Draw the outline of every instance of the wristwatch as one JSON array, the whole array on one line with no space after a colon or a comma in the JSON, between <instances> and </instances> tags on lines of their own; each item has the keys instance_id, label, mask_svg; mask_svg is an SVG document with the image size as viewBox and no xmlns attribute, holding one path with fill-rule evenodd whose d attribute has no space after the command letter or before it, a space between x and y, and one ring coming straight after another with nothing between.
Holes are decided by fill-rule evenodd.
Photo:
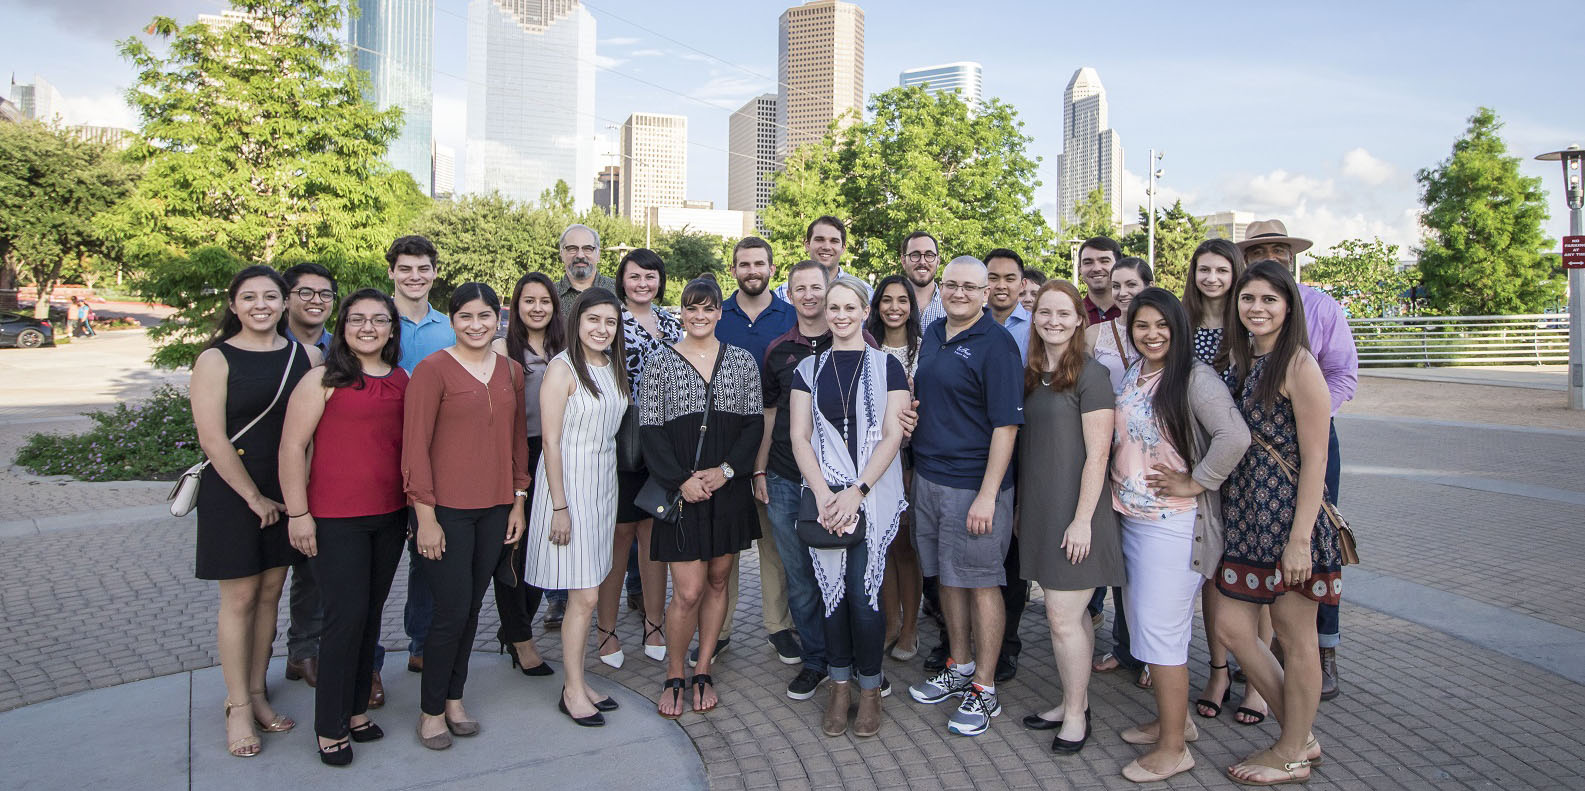
<instances>
[{"instance_id":1,"label":"wristwatch","mask_svg":"<svg viewBox=\"0 0 1585 791\"><path fill-rule=\"evenodd\" d=\"M727 480L732 480L735 475L733 468L727 463L723 462L719 468Z\"/></svg>"},{"instance_id":2,"label":"wristwatch","mask_svg":"<svg viewBox=\"0 0 1585 791\"><path fill-rule=\"evenodd\" d=\"M861 480L859 480L856 485L863 496L868 496L872 488Z\"/></svg>"},{"instance_id":3,"label":"wristwatch","mask_svg":"<svg viewBox=\"0 0 1585 791\"><path fill-rule=\"evenodd\" d=\"M518 498L524 498L526 499L529 495L528 490L518 489L514 491L514 496Z\"/></svg>"}]
</instances>

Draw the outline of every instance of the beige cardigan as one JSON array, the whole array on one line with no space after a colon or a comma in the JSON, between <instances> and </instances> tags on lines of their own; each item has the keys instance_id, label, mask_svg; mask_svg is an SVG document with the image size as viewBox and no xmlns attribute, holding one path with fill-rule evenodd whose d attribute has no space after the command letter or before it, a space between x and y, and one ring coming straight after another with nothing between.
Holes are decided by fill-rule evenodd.
<instances>
[{"instance_id":1,"label":"beige cardigan","mask_svg":"<svg viewBox=\"0 0 1585 791\"><path fill-rule=\"evenodd\" d=\"M1226 384L1209 365L1197 361L1192 369L1188 394L1192 417L1192 431L1195 457L1199 460L1191 471L1191 477L1206 490L1197 497L1192 568L1208 579L1213 578L1222 557L1224 545L1224 530L1219 488L1241 461L1251 440L1249 431Z\"/></svg>"}]
</instances>

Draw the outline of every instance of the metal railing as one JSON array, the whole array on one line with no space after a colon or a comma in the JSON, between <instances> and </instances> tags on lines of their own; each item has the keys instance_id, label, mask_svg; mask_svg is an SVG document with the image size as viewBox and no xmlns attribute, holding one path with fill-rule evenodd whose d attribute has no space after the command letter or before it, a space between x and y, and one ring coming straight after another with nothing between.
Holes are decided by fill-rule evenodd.
<instances>
[{"instance_id":1,"label":"metal railing","mask_svg":"<svg viewBox=\"0 0 1585 791\"><path fill-rule=\"evenodd\" d=\"M1361 366L1428 366L1518 364L1567 364L1569 353L1569 318L1567 314L1523 314L1519 315L1365 318L1348 320L1356 343Z\"/></svg>"}]
</instances>

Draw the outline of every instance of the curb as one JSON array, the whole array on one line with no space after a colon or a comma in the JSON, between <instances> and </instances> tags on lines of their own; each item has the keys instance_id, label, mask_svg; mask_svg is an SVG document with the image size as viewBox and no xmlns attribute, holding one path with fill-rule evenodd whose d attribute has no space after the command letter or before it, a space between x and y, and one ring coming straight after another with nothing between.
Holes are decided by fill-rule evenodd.
<instances>
[{"instance_id":1,"label":"curb","mask_svg":"<svg viewBox=\"0 0 1585 791\"><path fill-rule=\"evenodd\" d=\"M12 538L38 535L44 533L103 527L108 524L144 522L172 518L168 504L162 504L106 509L15 520L0 521L0 538Z\"/></svg>"}]
</instances>

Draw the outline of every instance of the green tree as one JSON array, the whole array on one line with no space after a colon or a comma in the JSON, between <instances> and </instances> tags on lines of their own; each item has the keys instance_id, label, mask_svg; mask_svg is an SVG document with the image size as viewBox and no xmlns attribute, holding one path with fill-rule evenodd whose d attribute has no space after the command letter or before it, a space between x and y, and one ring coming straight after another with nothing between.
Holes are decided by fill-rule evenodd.
<instances>
[{"instance_id":1,"label":"green tree","mask_svg":"<svg viewBox=\"0 0 1585 791\"><path fill-rule=\"evenodd\" d=\"M946 257L964 254L982 256L993 247L1015 248L1031 263L1051 257L1054 234L1034 205L1038 159L1026 153L1029 141L1013 108L993 98L972 112L956 94L933 95L916 87L895 88L870 96L869 119L838 128L836 122L822 140L802 147L788 159L786 171L778 177L764 221L783 260L799 260L807 222L822 214L832 214L848 222L847 266L862 275L878 276L898 271L897 244L911 231L922 228L935 234Z\"/></svg>"},{"instance_id":2,"label":"green tree","mask_svg":"<svg viewBox=\"0 0 1585 791\"><path fill-rule=\"evenodd\" d=\"M1520 175L1518 158L1508 155L1506 145L1498 134L1502 124L1493 111L1482 106L1469 120L1467 131L1454 143L1450 157L1434 167L1418 171L1416 178L1421 186L1422 224L1426 230L1419 252L1420 274L1432 306L1445 314L1479 315L1538 312L1559 302L1565 284L1545 252L1555 244L1541 229L1548 216L1540 179Z\"/></svg>"},{"instance_id":3,"label":"green tree","mask_svg":"<svg viewBox=\"0 0 1585 791\"><path fill-rule=\"evenodd\" d=\"M1099 236L1117 238L1119 234L1118 228L1113 219L1113 209L1107 200L1101 187L1096 186L1075 209L1075 222L1064 226L1062 232L1065 239L1087 239Z\"/></svg>"},{"instance_id":4,"label":"green tree","mask_svg":"<svg viewBox=\"0 0 1585 791\"><path fill-rule=\"evenodd\" d=\"M1180 295L1186 282L1189 260L1195 248L1208 237L1208 228L1206 224L1189 213L1178 199L1171 207L1157 209L1155 236L1155 255L1153 269L1156 285ZM1139 207L1140 229L1126 235L1119 241L1126 255L1148 258L1149 241L1148 234L1149 215L1145 207Z\"/></svg>"},{"instance_id":5,"label":"green tree","mask_svg":"<svg viewBox=\"0 0 1585 791\"><path fill-rule=\"evenodd\" d=\"M230 5L245 16L235 23L179 25L169 17L156 17L146 32L164 41L158 48L137 37L120 41L120 50L138 72L127 97L140 114L141 131L128 153L144 167L140 189L107 226L146 273L139 288L146 297L181 307L176 319L156 329L156 364L186 365L222 302L213 290L231 274L207 271L199 264L219 261L218 247L239 266L311 259L328 264L348 286L381 281L383 248L419 214L427 200L408 177L381 162L401 123L400 110L379 111L362 97L363 77L349 62L341 35L347 4L333 0L236 0Z\"/></svg>"},{"instance_id":6,"label":"green tree","mask_svg":"<svg viewBox=\"0 0 1585 791\"><path fill-rule=\"evenodd\" d=\"M125 199L133 185L136 172L111 148L82 141L65 130L30 122L0 125L0 259L3 263L0 286L15 287L25 279L36 289L35 315L47 316L49 293L60 280L64 268L76 272L87 265L90 257L112 253L113 247L96 224L96 219Z\"/></svg>"},{"instance_id":7,"label":"green tree","mask_svg":"<svg viewBox=\"0 0 1585 791\"><path fill-rule=\"evenodd\" d=\"M721 250L723 241L720 237L685 228L680 230L662 232L656 242L655 250L665 262L668 278L683 283L708 273L715 275L722 284L724 291L730 292Z\"/></svg>"},{"instance_id":8,"label":"green tree","mask_svg":"<svg viewBox=\"0 0 1585 791\"><path fill-rule=\"evenodd\" d=\"M1404 314L1416 282L1416 275L1411 271L1398 271L1399 246L1385 243L1378 237L1371 240L1349 239L1334 245L1326 254L1314 255L1302 271L1306 280L1327 286L1330 293L1346 306L1351 316L1365 318Z\"/></svg>"}]
</instances>

